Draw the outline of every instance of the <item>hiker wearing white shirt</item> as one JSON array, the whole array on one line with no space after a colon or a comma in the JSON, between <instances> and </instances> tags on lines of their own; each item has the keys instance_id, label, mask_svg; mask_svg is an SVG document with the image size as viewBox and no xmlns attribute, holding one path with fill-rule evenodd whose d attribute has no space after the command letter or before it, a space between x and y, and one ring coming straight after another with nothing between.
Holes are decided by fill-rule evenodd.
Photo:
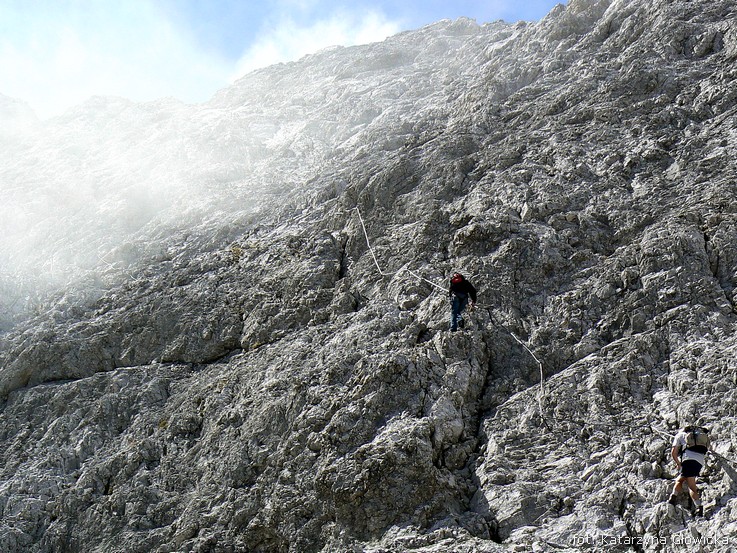
<instances>
[{"instance_id":1,"label":"hiker wearing white shirt","mask_svg":"<svg viewBox=\"0 0 737 553\"><path fill-rule=\"evenodd\" d=\"M692 500L696 508L696 514L700 516L704 513L699 490L696 484L696 479L699 475L705 461L705 457L710 445L708 434L708 429L696 426L687 426L676 435L672 445L671 455L679 470L679 474L669 500L670 504L676 504L678 495L682 492L684 483L686 483Z\"/></svg>"}]
</instances>

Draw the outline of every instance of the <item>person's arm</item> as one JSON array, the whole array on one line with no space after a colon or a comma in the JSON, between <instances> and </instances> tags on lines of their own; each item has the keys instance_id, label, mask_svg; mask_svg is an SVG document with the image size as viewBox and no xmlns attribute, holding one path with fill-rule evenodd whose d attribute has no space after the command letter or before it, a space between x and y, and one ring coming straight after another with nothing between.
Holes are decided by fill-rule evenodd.
<instances>
[{"instance_id":1,"label":"person's arm","mask_svg":"<svg viewBox=\"0 0 737 553\"><path fill-rule=\"evenodd\" d=\"M477 295L475 287L470 283L468 283L469 287L469 290L471 302L472 307L476 302L477 298Z\"/></svg>"},{"instance_id":2,"label":"person's arm","mask_svg":"<svg viewBox=\"0 0 737 553\"><path fill-rule=\"evenodd\" d=\"M671 455L679 471L681 467L681 463L679 455L680 451L680 447L678 445L674 445L671 451Z\"/></svg>"}]
</instances>

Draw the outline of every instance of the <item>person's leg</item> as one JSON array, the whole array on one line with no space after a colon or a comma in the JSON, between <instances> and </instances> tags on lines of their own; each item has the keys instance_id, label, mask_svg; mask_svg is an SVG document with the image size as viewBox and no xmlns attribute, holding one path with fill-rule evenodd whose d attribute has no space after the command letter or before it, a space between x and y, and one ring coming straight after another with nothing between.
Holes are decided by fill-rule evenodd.
<instances>
[{"instance_id":1,"label":"person's leg","mask_svg":"<svg viewBox=\"0 0 737 553\"><path fill-rule=\"evenodd\" d=\"M453 296L451 302L451 312L450 331L456 331L458 327L458 321L460 318L461 308L461 304L459 296Z\"/></svg>"},{"instance_id":2,"label":"person's leg","mask_svg":"<svg viewBox=\"0 0 737 553\"><path fill-rule=\"evenodd\" d=\"M457 323L460 328L463 328L465 325L462 314L465 310L468 303L468 297L461 297L459 304L459 311L457 319Z\"/></svg>"},{"instance_id":3,"label":"person's leg","mask_svg":"<svg viewBox=\"0 0 737 553\"><path fill-rule=\"evenodd\" d=\"M682 490L683 484L686 480L686 478L679 476L676 480L673 492L675 494L680 494Z\"/></svg>"},{"instance_id":4,"label":"person's leg","mask_svg":"<svg viewBox=\"0 0 737 553\"><path fill-rule=\"evenodd\" d=\"M695 507L695 511L694 512L696 516L703 516L703 506L702 502L700 498L700 493L696 484L696 477L688 477L686 481L688 487L689 493Z\"/></svg>"},{"instance_id":5,"label":"person's leg","mask_svg":"<svg viewBox=\"0 0 737 553\"><path fill-rule=\"evenodd\" d=\"M701 469L701 465L697 461L691 460L685 460L681 467L681 472L678 477L672 493L668 501L674 505L678 503L677 496L684 489L682 484L686 483L686 490L693 502L696 508L696 515L700 517L703 513L702 503L700 497L700 493L696 484L696 479Z\"/></svg>"},{"instance_id":6,"label":"person's leg","mask_svg":"<svg viewBox=\"0 0 737 553\"><path fill-rule=\"evenodd\" d=\"M683 484L686 480L686 478L680 475L676 480L672 493L669 499L669 502L675 505L678 502L677 497L681 492L683 488Z\"/></svg>"},{"instance_id":7,"label":"person's leg","mask_svg":"<svg viewBox=\"0 0 737 553\"><path fill-rule=\"evenodd\" d=\"M696 484L696 479L697 478L693 477L686 478L686 483L688 487L690 495L696 506L700 505L700 493Z\"/></svg>"}]
</instances>

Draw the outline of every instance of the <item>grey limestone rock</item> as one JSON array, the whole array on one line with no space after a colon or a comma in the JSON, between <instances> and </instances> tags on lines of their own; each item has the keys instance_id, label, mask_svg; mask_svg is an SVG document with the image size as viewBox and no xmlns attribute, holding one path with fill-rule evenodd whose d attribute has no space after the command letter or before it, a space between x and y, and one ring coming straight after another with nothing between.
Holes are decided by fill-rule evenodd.
<instances>
[{"instance_id":1,"label":"grey limestone rock","mask_svg":"<svg viewBox=\"0 0 737 553\"><path fill-rule=\"evenodd\" d=\"M55 249L67 253L56 282L43 282L33 270L48 261L43 223L23 239L30 258L3 254L17 277L8 293L44 285L35 300L5 316L0 353L0 550L11 552L344 552L659 551L724 550L734 546L737 485L735 481L737 243L734 68L737 29L731 1L572 0L537 23L445 21L368 46L333 49L246 76L199 107L166 100L144 105L100 97L51 122L33 121L3 156L1 179L19 183L5 205L29 205L29 190L49 202L51 165L65 178L79 170L80 202L91 201L99 178L121 192L83 217L73 209L47 221L60 231ZM676 429L698 418L708 419L714 447L701 476L706 516L693 518L684 497L677 506L666 503L675 474L669 447ZM448 332L447 278L456 269L467 275L480 293L462 332ZM148 186L158 211L140 211L133 199Z\"/></svg>"}]
</instances>

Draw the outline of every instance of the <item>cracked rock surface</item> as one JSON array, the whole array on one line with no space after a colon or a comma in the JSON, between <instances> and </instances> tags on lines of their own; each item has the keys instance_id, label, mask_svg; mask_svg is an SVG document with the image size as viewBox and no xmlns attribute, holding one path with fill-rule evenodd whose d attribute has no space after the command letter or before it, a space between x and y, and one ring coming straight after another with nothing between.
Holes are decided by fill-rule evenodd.
<instances>
[{"instance_id":1,"label":"cracked rock surface","mask_svg":"<svg viewBox=\"0 0 737 553\"><path fill-rule=\"evenodd\" d=\"M0 550L12 552L353 552L656 551L729 550L737 533L735 306L737 300L736 125L737 18L729 1L571 0L535 25L446 21L369 46L330 50L249 75L201 106L129 103L100 99L52 122L41 122L2 97L0 114L24 132L2 177L44 183L44 165L30 154L50 150L64 171L82 167L57 148L61 136L85 143L101 132L94 120L108 125L80 180L124 178L110 150L125 145L126 159L148 184L176 166L193 191L172 208L96 235L97 219L63 220L74 229L64 250L88 232L98 249L118 244L90 291L88 280L72 280L34 312L15 312L0 340ZM701 475L706 516L694 518L686 502L667 504L675 473L669 445L678 428L700 417L708 420L714 450ZM479 303L461 332L448 333L447 277L459 269L479 290ZM160 141L159 157L140 157L150 141Z\"/></svg>"}]
</instances>

